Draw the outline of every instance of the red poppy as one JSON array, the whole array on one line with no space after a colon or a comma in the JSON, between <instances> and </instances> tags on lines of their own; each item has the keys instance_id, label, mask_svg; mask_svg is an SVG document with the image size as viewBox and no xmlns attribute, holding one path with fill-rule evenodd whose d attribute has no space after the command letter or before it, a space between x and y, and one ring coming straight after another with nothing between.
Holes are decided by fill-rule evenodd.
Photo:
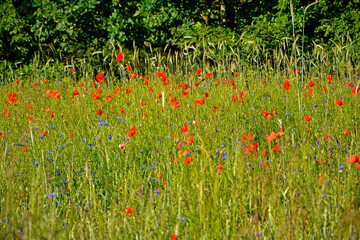
<instances>
[{"instance_id":1,"label":"red poppy","mask_svg":"<svg viewBox=\"0 0 360 240\"><path fill-rule=\"evenodd\" d=\"M197 104L204 105L205 101L202 99L200 100L196 100L195 99L194 104Z\"/></svg>"},{"instance_id":2,"label":"red poppy","mask_svg":"<svg viewBox=\"0 0 360 240\"><path fill-rule=\"evenodd\" d=\"M41 83L43 84L47 84L48 82L49 81L45 80ZM34 87L38 85L38 83L36 81L33 86L34 86Z\"/></svg>"},{"instance_id":3,"label":"red poppy","mask_svg":"<svg viewBox=\"0 0 360 240\"><path fill-rule=\"evenodd\" d=\"M290 84L289 80L285 80L284 87L287 91L288 90L290 85Z\"/></svg>"},{"instance_id":4,"label":"red poppy","mask_svg":"<svg viewBox=\"0 0 360 240\"><path fill-rule=\"evenodd\" d=\"M349 163L353 163L360 162L360 157L356 155L351 155L348 160Z\"/></svg>"},{"instance_id":5,"label":"red poppy","mask_svg":"<svg viewBox=\"0 0 360 240\"><path fill-rule=\"evenodd\" d=\"M146 105L146 101L142 101L141 104L141 106L145 106Z\"/></svg>"},{"instance_id":6,"label":"red poppy","mask_svg":"<svg viewBox=\"0 0 360 240\"><path fill-rule=\"evenodd\" d=\"M145 79L144 82L144 84L148 86L149 85L149 81Z\"/></svg>"},{"instance_id":7,"label":"red poppy","mask_svg":"<svg viewBox=\"0 0 360 240\"><path fill-rule=\"evenodd\" d=\"M335 99L335 104L338 105L344 105L344 104L343 100L339 99L337 99L336 101Z\"/></svg>"},{"instance_id":8,"label":"red poppy","mask_svg":"<svg viewBox=\"0 0 360 240\"><path fill-rule=\"evenodd\" d=\"M238 72L234 72L234 75L235 77L240 75L239 74Z\"/></svg>"},{"instance_id":9,"label":"red poppy","mask_svg":"<svg viewBox=\"0 0 360 240\"><path fill-rule=\"evenodd\" d=\"M199 83L197 81L194 85L196 86L194 87L198 87L199 85Z\"/></svg>"},{"instance_id":10,"label":"red poppy","mask_svg":"<svg viewBox=\"0 0 360 240\"><path fill-rule=\"evenodd\" d=\"M188 145L192 145L194 141L194 137L192 136L190 137L186 140L186 142Z\"/></svg>"},{"instance_id":11,"label":"red poppy","mask_svg":"<svg viewBox=\"0 0 360 240\"><path fill-rule=\"evenodd\" d=\"M40 135L45 136L48 134L48 131L44 130L40 132Z\"/></svg>"},{"instance_id":12,"label":"red poppy","mask_svg":"<svg viewBox=\"0 0 360 240\"><path fill-rule=\"evenodd\" d=\"M77 91L76 89L73 93L74 96L79 95L78 89Z\"/></svg>"},{"instance_id":13,"label":"red poppy","mask_svg":"<svg viewBox=\"0 0 360 240\"><path fill-rule=\"evenodd\" d=\"M314 87L312 86L316 83L312 81L307 85L306 89L307 88L309 88Z\"/></svg>"},{"instance_id":14,"label":"red poppy","mask_svg":"<svg viewBox=\"0 0 360 240\"><path fill-rule=\"evenodd\" d=\"M279 144L276 144L273 149L275 151L280 151Z\"/></svg>"},{"instance_id":15,"label":"red poppy","mask_svg":"<svg viewBox=\"0 0 360 240\"><path fill-rule=\"evenodd\" d=\"M205 78L211 78L209 77L214 76L210 73L207 73L205 76Z\"/></svg>"},{"instance_id":16,"label":"red poppy","mask_svg":"<svg viewBox=\"0 0 360 240\"><path fill-rule=\"evenodd\" d=\"M157 73L156 77L159 78L161 78L165 76L167 74L164 72L157 72Z\"/></svg>"},{"instance_id":17,"label":"red poppy","mask_svg":"<svg viewBox=\"0 0 360 240\"><path fill-rule=\"evenodd\" d=\"M327 78L328 82L332 82L332 79L333 75L328 75Z\"/></svg>"},{"instance_id":18,"label":"red poppy","mask_svg":"<svg viewBox=\"0 0 360 240\"><path fill-rule=\"evenodd\" d=\"M188 132L188 128L187 124L183 124L183 127L181 127L181 131L183 136L187 136Z\"/></svg>"},{"instance_id":19,"label":"red poppy","mask_svg":"<svg viewBox=\"0 0 360 240\"><path fill-rule=\"evenodd\" d=\"M209 95L209 93L205 92L207 93L205 93L202 95L205 100Z\"/></svg>"},{"instance_id":20,"label":"red poppy","mask_svg":"<svg viewBox=\"0 0 360 240\"><path fill-rule=\"evenodd\" d=\"M123 52L119 52L117 55L116 61L118 62L124 60L124 56Z\"/></svg>"},{"instance_id":21,"label":"red poppy","mask_svg":"<svg viewBox=\"0 0 360 240\"><path fill-rule=\"evenodd\" d=\"M296 74L300 73L300 71L301 70L297 69L293 72Z\"/></svg>"},{"instance_id":22,"label":"red poppy","mask_svg":"<svg viewBox=\"0 0 360 240\"><path fill-rule=\"evenodd\" d=\"M103 113L104 112L100 109L96 111L97 116L98 115L102 115Z\"/></svg>"},{"instance_id":23,"label":"red poppy","mask_svg":"<svg viewBox=\"0 0 360 240\"><path fill-rule=\"evenodd\" d=\"M130 74L130 78L133 79L137 78L138 75L136 74Z\"/></svg>"},{"instance_id":24,"label":"red poppy","mask_svg":"<svg viewBox=\"0 0 360 240\"><path fill-rule=\"evenodd\" d=\"M134 135L137 134L137 128L136 130L135 125L132 125L129 132L127 133L127 137L130 138Z\"/></svg>"},{"instance_id":25,"label":"red poppy","mask_svg":"<svg viewBox=\"0 0 360 240\"><path fill-rule=\"evenodd\" d=\"M49 114L50 117L54 117L54 113L52 112L50 113Z\"/></svg>"},{"instance_id":26,"label":"red poppy","mask_svg":"<svg viewBox=\"0 0 360 240\"><path fill-rule=\"evenodd\" d=\"M175 233L171 235L170 238L172 240L177 240L178 239L176 234Z\"/></svg>"},{"instance_id":27,"label":"red poppy","mask_svg":"<svg viewBox=\"0 0 360 240\"><path fill-rule=\"evenodd\" d=\"M104 77L102 72L101 72L97 74L96 79L99 83L104 83L105 82Z\"/></svg>"},{"instance_id":28,"label":"red poppy","mask_svg":"<svg viewBox=\"0 0 360 240\"><path fill-rule=\"evenodd\" d=\"M311 115L307 115L304 117L304 121L311 121Z\"/></svg>"},{"instance_id":29,"label":"red poppy","mask_svg":"<svg viewBox=\"0 0 360 240\"><path fill-rule=\"evenodd\" d=\"M353 95L355 95L360 89L359 87L354 87L354 89L353 87L351 91Z\"/></svg>"},{"instance_id":30,"label":"red poppy","mask_svg":"<svg viewBox=\"0 0 360 240\"><path fill-rule=\"evenodd\" d=\"M31 115L29 115L28 118L30 121L33 121L33 116Z\"/></svg>"},{"instance_id":31,"label":"red poppy","mask_svg":"<svg viewBox=\"0 0 360 240\"><path fill-rule=\"evenodd\" d=\"M0 136L3 137L4 135L4 131L0 131Z\"/></svg>"},{"instance_id":32,"label":"red poppy","mask_svg":"<svg viewBox=\"0 0 360 240\"><path fill-rule=\"evenodd\" d=\"M345 135L348 135L350 131L351 130L346 130L342 133Z\"/></svg>"},{"instance_id":33,"label":"red poppy","mask_svg":"<svg viewBox=\"0 0 360 240\"><path fill-rule=\"evenodd\" d=\"M132 69L130 65L127 65L126 71L130 72L131 70L132 72Z\"/></svg>"},{"instance_id":34,"label":"red poppy","mask_svg":"<svg viewBox=\"0 0 360 240\"><path fill-rule=\"evenodd\" d=\"M135 211L132 209L133 208L127 207L125 211L124 210L123 214L128 215L129 215Z\"/></svg>"},{"instance_id":35,"label":"red poppy","mask_svg":"<svg viewBox=\"0 0 360 240\"><path fill-rule=\"evenodd\" d=\"M75 68L72 68L72 71L73 73L77 71L76 70Z\"/></svg>"},{"instance_id":36,"label":"red poppy","mask_svg":"<svg viewBox=\"0 0 360 240\"><path fill-rule=\"evenodd\" d=\"M14 81L15 85L18 85L20 81L19 79L18 79Z\"/></svg>"},{"instance_id":37,"label":"red poppy","mask_svg":"<svg viewBox=\"0 0 360 240\"><path fill-rule=\"evenodd\" d=\"M23 147L22 148L23 152L26 152L27 151L27 147L25 146Z\"/></svg>"},{"instance_id":38,"label":"red poppy","mask_svg":"<svg viewBox=\"0 0 360 240\"><path fill-rule=\"evenodd\" d=\"M182 97L186 97L189 96L189 93L184 91L182 94Z\"/></svg>"},{"instance_id":39,"label":"red poppy","mask_svg":"<svg viewBox=\"0 0 360 240\"><path fill-rule=\"evenodd\" d=\"M256 143L252 143L254 144L251 144L245 147L245 149L244 154L248 154L252 151L258 148L258 144Z\"/></svg>"},{"instance_id":40,"label":"red poppy","mask_svg":"<svg viewBox=\"0 0 360 240\"><path fill-rule=\"evenodd\" d=\"M187 157L184 162L186 164L188 164L192 162L193 161L193 157Z\"/></svg>"},{"instance_id":41,"label":"red poppy","mask_svg":"<svg viewBox=\"0 0 360 240\"><path fill-rule=\"evenodd\" d=\"M125 92L127 94L131 93L131 89L126 89Z\"/></svg>"},{"instance_id":42,"label":"red poppy","mask_svg":"<svg viewBox=\"0 0 360 240\"><path fill-rule=\"evenodd\" d=\"M177 98L172 96L173 97L169 97L171 98L169 99L172 104L174 102L177 101Z\"/></svg>"},{"instance_id":43,"label":"red poppy","mask_svg":"<svg viewBox=\"0 0 360 240\"><path fill-rule=\"evenodd\" d=\"M223 169L223 166L220 164L219 163L216 167L219 171Z\"/></svg>"},{"instance_id":44,"label":"red poppy","mask_svg":"<svg viewBox=\"0 0 360 240\"><path fill-rule=\"evenodd\" d=\"M195 74L196 76L200 76L199 75L202 71L202 69L201 68L197 69L197 70Z\"/></svg>"}]
</instances>

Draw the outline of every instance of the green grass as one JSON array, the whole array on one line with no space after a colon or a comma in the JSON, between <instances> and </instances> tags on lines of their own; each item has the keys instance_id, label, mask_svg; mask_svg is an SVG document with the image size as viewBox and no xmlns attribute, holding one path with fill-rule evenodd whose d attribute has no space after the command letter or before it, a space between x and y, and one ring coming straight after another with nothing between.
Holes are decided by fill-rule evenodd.
<instances>
[{"instance_id":1,"label":"green grass","mask_svg":"<svg viewBox=\"0 0 360 240\"><path fill-rule=\"evenodd\" d=\"M280 54L260 64L260 60L249 54L249 62L256 61L251 65L242 61L238 52L233 55L222 56L210 66L204 61L179 54L146 56L144 62L135 58L130 61L134 73L148 76L149 86L145 85L143 79L131 79L126 75L122 75L128 62L116 63L113 52L107 59L108 63L88 58L72 60L73 64L51 63L8 71L8 66L3 63L0 108L12 116L6 117L4 112L0 117L0 131L5 131L1 139L0 184L0 238L41 239L169 239L174 233L181 239L257 239L261 233L262 239L359 239L359 170L347 161L350 155L359 153L359 95L353 95L349 83L359 84L359 69L351 66L348 55L338 55L333 59L327 59L324 53L307 57L303 72L295 76L293 59ZM96 73L105 70L106 82L91 86ZM155 76L158 71L165 71L170 84L166 86ZM278 133L281 127L284 131L281 137L267 143L267 136L272 132ZM6 103L9 91L17 94L18 101L12 104ZM90 96L96 88L102 88L101 99L93 100ZM188 150L194 161L185 165L185 156L177 154ZM60 99L46 96L46 89L60 92ZM259 146L249 154L245 154L245 147L256 142ZM189 85L187 97L182 97L183 89L176 87L181 83ZM195 100L203 99L204 92L210 93L204 105L194 104ZM170 95L177 98L181 106L173 110ZM127 134L133 124L138 132L128 140ZM248 91L247 95L232 102L232 95ZM306 97L309 90L306 85L314 80L313 93ZM231 62L235 62L235 70L240 76L234 76L230 69ZM185 123L188 127L188 136L183 136L181 130ZM243 137L252 133L253 139L243 143ZM189 136L195 137L192 146L185 142ZM284 83L287 78L290 82L290 90L285 90ZM334 105L334 101L343 98L343 106ZM260 111L272 113L272 117L266 119ZM201 66L204 71L197 77L194 73ZM332 84L326 79L329 74L334 74ZM304 115L312 115L311 121L305 122ZM214 75L201 82L207 72ZM114 95L112 101L105 100L108 94ZM44 130L49 131L45 137L39 138ZM124 215L127 207L135 211ZM272 150L277 143L281 151ZM73 96L74 89L79 90L79 95ZM229 85L232 78L237 88ZM104 112L101 116L96 113L100 108ZM347 128L351 132L347 135L342 134ZM71 72L73 65L77 70L76 74ZM304 74L304 84L300 79L300 74ZM156 99L156 94L162 94L163 98ZM14 80L20 78L20 83L15 85ZM330 132L329 141L323 138ZM179 140L183 148L176 148ZM125 89L132 89L130 94L125 93ZM119 144L125 144L125 149L120 149ZM29 122L28 115L34 116ZM218 109L210 111L216 105Z\"/></svg>"}]
</instances>

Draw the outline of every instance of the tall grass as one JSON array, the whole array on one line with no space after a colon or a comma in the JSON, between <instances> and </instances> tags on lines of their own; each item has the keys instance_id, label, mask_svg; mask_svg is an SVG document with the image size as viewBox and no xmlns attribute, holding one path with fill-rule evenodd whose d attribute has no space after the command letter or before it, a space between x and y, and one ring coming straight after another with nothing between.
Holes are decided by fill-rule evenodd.
<instances>
[{"instance_id":1,"label":"tall grass","mask_svg":"<svg viewBox=\"0 0 360 240\"><path fill-rule=\"evenodd\" d=\"M295 69L301 59L298 46L287 39L283 39L283 45L270 54L253 42L249 42L246 48L231 49L223 42L188 46L184 52L169 51L144 53L135 47L133 54L127 54L122 62L115 62L116 54L123 49L115 45L112 51L99 51L81 59L43 60L37 56L32 65L21 67L3 62L0 67L2 100L0 104L1 109L7 108L10 117L0 116L1 145L0 204L0 238L41 239L100 239L168 239L175 233L179 239L300 239L359 238L359 173L354 164L347 163L348 156L359 153L358 117L354 114L358 107L357 95L352 95L349 83L359 84L359 64L353 60L352 43L335 48L331 55L315 44L313 53L304 56L303 70L304 82L297 87ZM315 81L313 93L301 101L299 114L298 97L301 91L308 93L307 83ZM107 77L104 84L90 85L101 70ZM285 130L282 136L267 144L267 134L279 132L281 128ZM170 83L165 87L156 74L160 71L165 71ZM9 92L15 92L19 100L13 104L6 103ZM95 88L102 88L101 99L93 100L90 96ZM129 78L130 73L148 77L150 84L145 85L143 80ZM242 103L232 101L232 95L246 91ZM60 92L60 99L46 96L46 88ZM259 148L245 155L245 147L258 142ZM179 108L173 109L169 94L182 103ZM202 99L205 92L209 93L204 105L194 104L195 100ZM133 124L139 132L130 138L126 136ZM183 124L188 124L189 134L183 137L180 130ZM181 82L191 87L185 90L176 88ZM343 98L344 106L335 105L334 100ZM285 79L290 80L290 90L284 90ZM272 118L264 118L260 111L272 113ZM191 135L195 142L189 146L185 141ZM127 64L131 65L133 72L124 74ZM303 115L312 115L312 120L305 123ZM185 158L192 156L194 161L185 165ZM195 71L201 67L204 71L196 78ZM246 142L244 136L251 134L255 138ZM326 81L329 74L333 74L333 83ZM108 94L113 94L113 101L105 101ZM207 72L214 75L201 82ZM46 137L40 138L42 130L48 130ZM127 206L135 211L125 215ZM231 78L238 88L228 85ZM79 91L80 95L72 96L75 89ZM96 113L99 109L105 111L101 116ZM280 151L272 150L279 143ZM184 90L190 95L181 97ZM163 94L162 98L155 99L157 94ZM19 85L14 84L15 79L20 79ZM341 134L349 128L349 135ZM119 144L124 144L126 149L120 149ZM122 88L116 96L113 91ZM182 148L176 148L180 140ZM27 118L33 114L32 122ZM127 95L125 89L132 89ZM329 139L323 139L330 132Z\"/></svg>"}]
</instances>

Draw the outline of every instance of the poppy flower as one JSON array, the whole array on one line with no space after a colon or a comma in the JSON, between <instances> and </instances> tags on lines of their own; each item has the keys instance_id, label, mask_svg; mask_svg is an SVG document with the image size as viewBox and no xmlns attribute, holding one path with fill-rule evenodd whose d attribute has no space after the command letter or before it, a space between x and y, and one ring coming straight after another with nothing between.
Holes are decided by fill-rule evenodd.
<instances>
[{"instance_id":1,"label":"poppy flower","mask_svg":"<svg viewBox=\"0 0 360 240\"><path fill-rule=\"evenodd\" d=\"M235 77L240 75L239 74L238 72L234 72L234 75Z\"/></svg>"},{"instance_id":2,"label":"poppy flower","mask_svg":"<svg viewBox=\"0 0 360 240\"><path fill-rule=\"evenodd\" d=\"M204 105L205 101L202 99L198 100L196 100L195 99L194 104L197 104Z\"/></svg>"},{"instance_id":3,"label":"poppy flower","mask_svg":"<svg viewBox=\"0 0 360 240\"><path fill-rule=\"evenodd\" d=\"M336 101L335 99L335 104L338 105L344 105L344 104L343 100L339 99L337 99Z\"/></svg>"},{"instance_id":4,"label":"poppy flower","mask_svg":"<svg viewBox=\"0 0 360 240\"><path fill-rule=\"evenodd\" d=\"M124 60L124 56L123 52L119 52L117 55L116 61L118 62Z\"/></svg>"},{"instance_id":5,"label":"poppy flower","mask_svg":"<svg viewBox=\"0 0 360 240\"><path fill-rule=\"evenodd\" d=\"M205 93L202 95L205 100L209 95L209 93L205 92L207 93Z\"/></svg>"},{"instance_id":6,"label":"poppy flower","mask_svg":"<svg viewBox=\"0 0 360 240\"><path fill-rule=\"evenodd\" d=\"M128 215L129 215L135 211L132 209L133 208L127 207L125 211L124 210L123 214Z\"/></svg>"},{"instance_id":7,"label":"poppy flower","mask_svg":"<svg viewBox=\"0 0 360 240\"><path fill-rule=\"evenodd\" d=\"M120 144L119 147L119 149L125 149L125 144Z\"/></svg>"},{"instance_id":8,"label":"poppy flower","mask_svg":"<svg viewBox=\"0 0 360 240\"><path fill-rule=\"evenodd\" d=\"M188 164L192 162L193 161L193 157L187 157L184 161L185 164Z\"/></svg>"},{"instance_id":9,"label":"poppy flower","mask_svg":"<svg viewBox=\"0 0 360 240\"><path fill-rule=\"evenodd\" d=\"M30 121L33 121L33 116L31 115L29 115L28 118Z\"/></svg>"},{"instance_id":10,"label":"poppy flower","mask_svg":"<svg viewBox=\"0 0 360 240\"><path fill-rule=\"evenodd\" d=\"M288 90L290 85L290 84L289 80L285 80L284 87L287 91Z\"/></svg>"},{"instance_id":11,"label":"poppy flower","mask_svg":"<svg viewBox=\"0 0 360 240\"><path fill-rule=\"evenodd\" d=\"M74 96L79 95L78 89L77 91L76 89L73 93Z\"/></svg>"},{"instance_id":12,"label":"poppy flower","mask_svg":"<svg viewBox=\"0 0 360 240\"><path fill-rule=\"evenodd\" d=\"M301 70L297 69L293 72L296 74L300 73L300 71Z\"/></svg>"},{"instance_id":13,"label":"poppy flower","mask_svg":"<svg viewBox=\"0 0 360 240\"><path fill-rule=\"evenodd\" d=\"M126 71L130 72L131 70L132 72L132 69L130 65L127 65Z\"/></svg>"},{"instance_id":14,"label":"poppy flower","mask_svg":"<svg viewBox=\"0 0 360 240\"><path fill-rule=\"evenodd\" d=\"M188 128L187 124L183 124L183 128L182 126L181 129L180 129L182 133L183 136L187 136L188 132Z\"/></svg>"},{"instance_id":15,"label":"poppy flower","mask_svg":"<svg viewBox=\"0 0 360 240\"><path fill-rule=\"evenodd\" d=\"M210 73L207 73L205 76L205 78L211 78L209 77L214 76Z\"/></svg>"},{"instance_id":16,"label":"poppy flower","mask_svg":"<svg viewBox=\"0 0 360 240\"><path fill-rule=\"evenodd\" d=\"M100 109L98 110L97 110L96 114L98 115L102 115L103 113L104 112Z\"/></svg>"},{"instance_id":17,"label":"poppy flower","mask_svg":"<svg viewBox=\"0 0 360 240\"><path fill-rule=\"evenodd\" d=\"M125 92L127 94L131 93L131 89L126 89Z\"/></svg>"},{"instance_id":18,"label":"poppy flower","mask_svg":"<svg viewBox=\"0 0 360 240\"><path fill-rule=\"evenodd\" d=\"M353 87L351 91L353 95L355 95L360 89L359 87L354 87L354 89Z\"/></svg>"},{"instance_id":19,"label":"poppy flower","mask_svg":"<svg viewBox=\"0 0 360 240\"><path fill-rule=\"evenodd\" d=\"M47 79L46 81L45 79L42 83L43 85L44 83L44 85L48 83ZM36 87L38 84L36 81L33 86Z\"/></svg>"},{"instance_id":20,"label":"poppy flower","mask_svg":"<svg viewBox=\"0 0 360 240\"><path fill-rule=\"evenodd\" d=\"M199 85L199 83L197 82L193 85L196 87L200 86Z\"/></svg>"},{"instance_id":21,"label":"poppy flower","mask_svg":"<svg viewBox=\"0 0 360 240\"><path fill-rule=\"evenodd\" d=\"M223 169L223 166L220 164L219 163L216 167L219 171Z\"/></svg>"},{"instance_id":22,"label":"poppy flower","mask_svg":"<svg viewBox=\"0 0 360 240\"><path fill-rule=\"evenodd\" d=\"M50 113L49 114L50 117L54 117L54 113L52 112Z\"/></svg>"},{"instance_id":23,"label":"poppy flower","mask_svg":"<svg viewBox=\"0 0 360 240\"><path fill-rule=\"evenodd\" d=\"M138 75L136 74L130 74L130 78L133 79L137 78Z\"/></svg>"},{"instance_id":24,"label":"poppy flower","mask_svg":"<svg viewBox=\"0 0 360 240\"><path fill-rule=\"evenodd\" d=\"M18 85L20 81L19 79L18 79L14 81L15 85Z\"/></svg>"},{"instance_id":25,"label":"poppy flower","mask_svg":"<svg viewBox=\"0 0 360 240\"><path fill-rule=\"evenodd\" d=\"M328 82L332 82L332 79L333 75L328 75L327 78Z\"/></svg>"},{"instance_id":26,"label":"poppy flower","mask_svg":"<svg viewBox=\"0 0 360 240\"><path fill-rule=\"evenodd\" d=\"M22 148L23 152L26 152L27 151L27 147L25 146L23 147Z\"/></svg>"},{"instance_id":27,"label":"poppy flower","mask_svg":"<svg viewBox=\"0 0 360 240\"><path fill-rule=\"evenodd\" d=\"M273 149L275 151L280 151L279 144L276 144Z\"/></svg>"},{"instance_id":28,"label":"poppy flower","mask_svg":"<svg viewBox=\"0 0 360 240\"><path fill-rule=\"evenodd\" d=\"M256 143L252 143L254 144L251 144L245 147L245 149L244 154L248 154L252 151L257 149L258 148L258 144Z\"/></svg>"},{"instance_id":29,"label":"poppy flower","mask_svg":"<svg viewBox=\"0 0 360 240\"><path fill-rule=\"evenodd\" d=\"M194 137L192 136L190 137L186 140L186 142L188 145L192 145L194 141Z\"/></svg>"},{"instance_id":30,"label":"poppy flower","mask_svg":"<svg viewBox=\"0 0 360 240\"><path fill-rule=\"evenodd\" d=\"M177 240L178 239L176 234L175 233L171 235L170 238L172 240Z\"/></svg>"},{"instance_id":31,"label":"poppy flower","mask_svg":"<svg viewBox=\"0 0 360 240\"><path fill-rule=\"evenodd\" d=\"M130 138L134 135L137 134L137 129L136 131L135 125L132 125L129 132L127 133L127 137Z\"/></svg>"},{"instance_id":32,"label":"poppy flower","mask_svg":"<svg viewBox=\"0 0 360 240\"><path fill-rule=\"evenodd\" d=\"M189 96L189 93L184 91L182 94L182 97L186 97Z\"/></svg>"},{"instance_id":33,"label":"poppy flower","mask_svg":"<svg viewBox=\"0 0 360 240\"><path fill-rule=\"evenodd\" d=\"M199 75L202 71L202 69L201 68L197 69L197 70L195 74L196 76L200 76Z\"/></svg>"},{"instance_id":34,"label":"poppy flower","mask_svg":"<svg viewBox=\"0 0 360 240\"><path fill-rule=\"evenodd\" d=\"M4 131L0 131L0 136L3 137L4 135Z\"/></svg>"},{"instance_id":35,"label":"poppy flower","mask_svg":"<svg viewBox=\"0 0 360 240\"><path fill-rule=\"evenodd\" d=\"M343 135L348 135L350 131L351 130L345 130L343 133Z\"/></svg>"},{"instance_id":36,"label":"poppy flower","mask_svg":"<svg viewBox=\"0 0 360 240\"><path fill-rule=\"evenodd\" d=\"M75 73L76 71L76 69L74 68L72 68L72 72Z\"/></svg>"},{"instance_id":37,"label":"poppy flower","mask_svg":"<svg viewBox=\"0 0 360 240\"><path fill-rule=\"evenodd\" d=\"M149 81L145 79L144 82L144 84L148 86L149 85Z\"/></svg>"},{"instance_id":38,"label":"poppy flower","mask_svg":"<svg viewBox=\"0 0 360 240\"><path fill-rule=\"evenodd\" d=\"M197 126L197 122L195 121L193 121L192 124L196 126Z\"/></svg>"},{"instance_id":39,"label":"poppy flower","mask_svg":"<svg viewBox=\"0 0 360 240\"><path fill-rule=\"evenodd\" d=\"M349 163L353 163L360 162L360 157L356 155L351 155L348 160Z\"/></svg>"},{"instance_id":40,"label":"poppy flower","mask_svg":"<svg viewBox=\"0 0 360 240\"><path fill-rule=\"evenodd\" d=\"M96 79L99 83L104 83L105 82L104 77L102 72L101 72L97 74Z\"/></svg>"},{"instance_id":41,"label":"poppy flower","mask_svg":"<svg viewBox=\"0 0 360 240\"><path fill-rule=\"evenodd\" d=\"M229 83L232 87L234 84L234 80L233 79L229 81Z\"/></svg>"},{"instance_id":42,"label":"poppy flower","mask_svg":"<svg viewBox=\"0 0 360 240\"><path fill-rule=\"evenodd\" d=\"M312 81L307 85L306 89L307 88L309 88L314 87L312 86L316 83Z\"/></svg>"},{"instance_id":43,"label":"poppy flower","mask_svg":"<svg viewBox=\"0 0 360 240\"><path fill-rule=\"evenodd\" d=\"M304 117L304 121L311 121L311 115L307 115Z\"/></svg>"}]
</instances>

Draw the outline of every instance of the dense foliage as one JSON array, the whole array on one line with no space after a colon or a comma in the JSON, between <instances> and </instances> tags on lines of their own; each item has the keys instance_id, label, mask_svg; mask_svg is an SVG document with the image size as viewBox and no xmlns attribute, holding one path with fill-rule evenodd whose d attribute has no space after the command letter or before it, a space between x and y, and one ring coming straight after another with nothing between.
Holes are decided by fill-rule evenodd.
<instances>
[{"instance_id":1,"label":"dense foliage","mask_svg":"<svg viewBox=\"0 0 360 240\"><path fill-rule=\"evenodd\" d=\"M239 46L245 48L254 43L260 48L269 50L286 45L290 39L291 44L301 36L304 10L312 1L288 0L269 1L255 0L243 0L239 1L221 0L203 0L197 1L183 0L179 1L169 0L144 0L138 1L130 0L126 1L120 0L107 1L103 0L81 0L77 1L59 0L5 0L0 3L0 55L2 60L15 61L30 60L34 53L39 51L42 56L54 58L84 55L88 53L105 49L111 49L120 46L130 49L134 46L151 52L155 48L170 50L175 49L181 50L190 45L207 44L216 44L225 40L230 47ZM359 42L360 22L360 13L359 0L345 1L323 0L308 8L305 20L305 47L313 43L329 49L340 43L352 45ZM292 18L294 22L295 37L293 35Z\"/></svg>"}]
</instances>

